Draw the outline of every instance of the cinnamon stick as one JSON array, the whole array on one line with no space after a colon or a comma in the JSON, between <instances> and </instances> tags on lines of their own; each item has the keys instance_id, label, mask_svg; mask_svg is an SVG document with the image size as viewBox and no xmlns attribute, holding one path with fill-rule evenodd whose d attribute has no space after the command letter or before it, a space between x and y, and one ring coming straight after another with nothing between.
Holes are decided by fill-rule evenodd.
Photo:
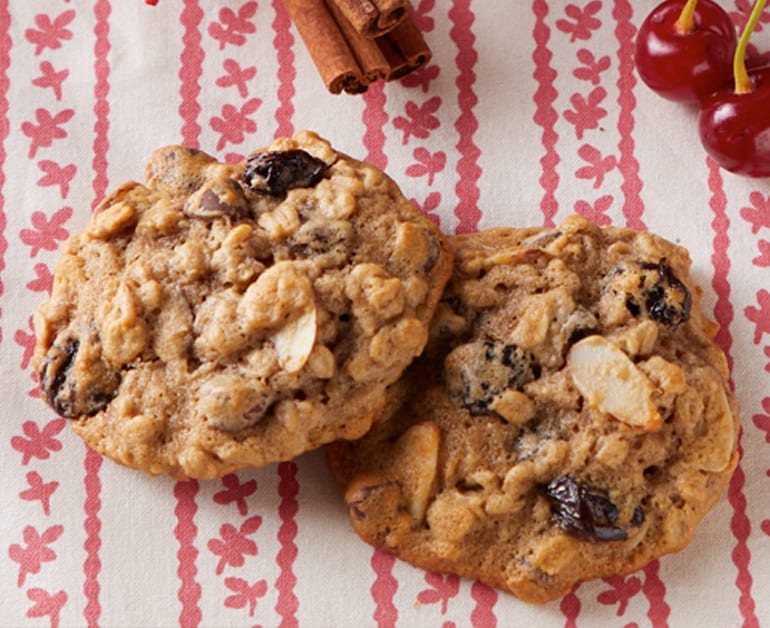
<instances>
[{"instance_id":1,"label":"cinnamon stick","mask_svg":"<svg viewBox=\"0 0 770 628\"><path fill-rule=\"evenodd\" d=\"M424 39L408 14L386 35L376 38L370 38L362 36L347 18L336 0L284 0L284 4L327 88L333 94L344 92L355 94L364 92L371 83L380 80L391 80L401 77L426 63L431 58L431 53ZM391 0L371 0L385 2Z\"/></svg>"},{"instance_id":2,"label":"cinnamon stick","mask_svg":"<svg viewBox=\"0 0 770 628\"><path fill-rule=\"evenodd\" d=\"M432 55L430 49L421 33L408 15L397 27L381 38L376 39L388 62L390 69L386 81L395 80L404 76L424 65L430 60Z\"/></svg>"},{"instance_id":3,"label":"cinnamon stick","mask_svg":"<svg viewBox=\"0 0 770 628\"><path fill-rule=\"evenodd\" d=\"M332 0L359 34L369 38L380 37L394 28L405 18L408 12L408 0Z\"/></svg>"},{"instance_id":4,"label":"cinnamon stick","mask_svg":"<svg viewBox=\"0 0 770 628\"><path fill-rule=\"evenodd\" d=\"M346 17L334 0L326 0L327 6L358 64L362 75L360 81L367 86L375 81L387 78L390 73L390 66L388 61L375 40L361 36Z\"/></svg>"},{"instance_id":5,"label":"cinnamon stick","mask_svg":"<svg viewBox=\"0 0 770 628\"><path fill-rule=\"evenodd\" d=\"M360 76L360 70L343 36L337 27L323 0L285 0L284 4L327 88L332 93L337 94L343 91L356 90Z\"/></svg>"}]
</instances>

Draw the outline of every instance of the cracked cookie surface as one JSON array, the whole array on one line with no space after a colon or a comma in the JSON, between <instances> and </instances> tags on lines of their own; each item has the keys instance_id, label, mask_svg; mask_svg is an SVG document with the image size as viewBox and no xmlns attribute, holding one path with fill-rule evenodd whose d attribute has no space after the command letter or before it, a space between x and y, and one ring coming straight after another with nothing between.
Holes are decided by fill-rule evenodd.
<instances>
[{"instance_id":1,"label":"cracked cookie surface","mask_svg":"<svg viewBox=\"0 0 770 628\"><path fill-rule=\"evenodd\" d=\"M207 478L287 459L335 439L362 436L385 403L385 388L396 380L427 342L429 322L452 268L451 251L436 226L405 199L394 182L373 166L337 154L329 143L308 131L281 139L238 164L224 164L202 152L174 145L154 152L146 168L145 183L126 183L103 200L86 229L64 243L50 300L34 316L37 341L34 358L44 398L60 415L73 419L74 430L95 450L117 461L152 474L167 473L178 478Z\"/></svg>"},{"instance_id":2,"label":"cracked cookie surface","mask_svg":"<svg viewBox=\"0 0 770 628\"><path fill-rule=\"evenodd\" d=\"M554 229L496 229L454 237L455 270L435 315L427 349L389 393L389 410L359 442L329 444L326 457L344 496L353 527L364 540L426 570L464 575L539 603L563 596L579 581L629 573L664 554L684 548L700 520L722 494L737 463L738 408L729 387L727 361L713 339L717 327L701 313L701 292L692 282L687 251L659 237L622 228L598 227L575 215Z\"/></svg>"}]
</instances>

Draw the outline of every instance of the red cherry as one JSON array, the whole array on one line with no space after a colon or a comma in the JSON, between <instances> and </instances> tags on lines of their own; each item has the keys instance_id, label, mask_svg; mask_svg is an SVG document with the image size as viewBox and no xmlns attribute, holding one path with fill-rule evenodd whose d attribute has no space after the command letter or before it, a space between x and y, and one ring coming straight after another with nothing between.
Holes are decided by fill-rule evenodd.
<instances>
[{"instance_id":1,"label":"red cherry","mask_svg":"<svg viewBox=\"0 0 770 628\"><path fill-rule=\"evenodd\" d=\"M687 0L666 0L654 9L643 22L637 35L635 49L635 63L640 77L653 91L670 100L687 103L698 103L729 82L732 77L732 62L737 43L736 28L730 16L717 4L710 0L700 0L694 8L690 25L681 24L681 17Z\"/></svg>"},{"instance_id":2,"label":"red cherry","mask_svg":"<svg viewBox=\"0 0 770 628\"><path fill-rule=\"evenodd\" d=\"M702 143L709 155L724 169L734 173L757 177L770 177L770 66L748 73L754 84L754 90L747 93L735 93L732 88L722 90L714 94L703 103L699 117L699 130Z\"/></svg>"}]
</instances>

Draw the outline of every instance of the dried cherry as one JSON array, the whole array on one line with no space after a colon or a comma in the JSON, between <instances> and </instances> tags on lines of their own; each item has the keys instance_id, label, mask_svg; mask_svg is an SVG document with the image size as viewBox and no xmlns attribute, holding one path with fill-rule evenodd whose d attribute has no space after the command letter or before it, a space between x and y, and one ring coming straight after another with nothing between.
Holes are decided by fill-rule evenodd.
<instances>
[{"instance_id":1,"label":"dried cherry","mask_svg":"<svg viewBox=\"0 0 770 628\"><path fill-rule=\"evenodd\" d=\"M618 507L610 500L608 492L604 489L588 484L571 474L552 480L545 489L551 508L554 522L566 532L584 540L598 541L602 542L624 540L628 537L624 529L616 525L619 515Z\"/></svg>"},{"instance_id":2,"label":"dried cherry","mask_svg":"<svg viewBox=\"0 0 770 628\"><path fill-rule=\"evenodd\" d=\"M264 192L274 196L282 196L292 189L296 188L313 187L320 181L326 168L326 163L299 149L284 151L271 151L254 153L247 158L243 175L243 180L251 189Z\"/></svg>"}]
</instances>

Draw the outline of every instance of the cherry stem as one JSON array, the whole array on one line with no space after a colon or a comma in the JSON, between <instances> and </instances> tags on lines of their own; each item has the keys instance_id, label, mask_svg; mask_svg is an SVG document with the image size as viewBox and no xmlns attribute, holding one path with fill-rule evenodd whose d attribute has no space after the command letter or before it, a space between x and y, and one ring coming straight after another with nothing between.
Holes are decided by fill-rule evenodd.
<instances>
[{"instance_id":1,"label":"cherry stem","mask_svg":"<svg viewBox=\"0 0 770 628\"><path fill-rule=\"evenodd\" d=\"M748 74L746 67L745 53L752 33L766 4L766 0L757 0L739 38L733 61L733 71L735 87L735 94L744 94L751 93L755 88L754 83Z\"/></svg>"},{"instance_id":2,"label":"cherry stem","mask_svg":"<svg viewBox=\"0 0 770 628\"><path fill-rule=\"evenodd\" d=\"M688 0L682 10L679 17L676 22L675 27L679 34L686 34L691 32L695 29L694 20L694 14L697 3L698 0Z\"/></svg>"}]
</instances>

